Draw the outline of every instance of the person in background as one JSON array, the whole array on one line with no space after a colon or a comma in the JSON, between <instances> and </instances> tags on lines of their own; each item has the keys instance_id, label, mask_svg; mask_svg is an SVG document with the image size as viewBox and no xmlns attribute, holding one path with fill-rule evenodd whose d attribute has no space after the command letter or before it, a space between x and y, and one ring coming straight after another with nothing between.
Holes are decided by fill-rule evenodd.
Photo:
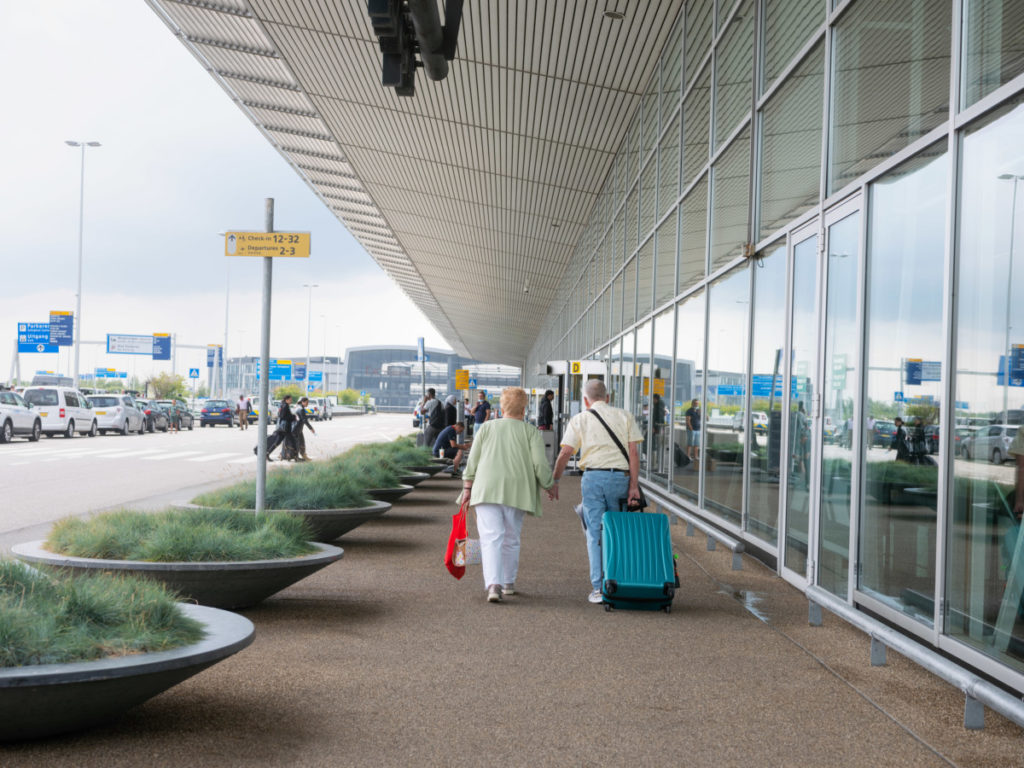
<instances>
[{"instance_id":1,"label":"person in background","mask_svg":"<svg viewBox=\"0 0 1024 768\"><path fill-rule=\"evenodd\" d=\"M552 402L554 398L554 392L548 388L545 392L539 404L539 408L537 424L539 430L551 430L553 425L553 411Z\"/></svg>"},{"instance_id":2,"label":"person in background","mask_svg":"<svg viewBox=\"0 0 1024 768\"><path fill-rule=\"evenodd\" d=\"M457 422L458 418L455 395L450 395L446 398L444 407L445 419L445 426L448 427L453 425Z\"/></svg>"},{"instance_id":3,"label":"person in background","mask_svg":"<svg viewBox=\"0 0 1024 768\"><path fill-rule=\"evenodd\" d=\"M433 456L452 460L452 477L457 478L461 476L459 472L465 450L469 448L468 444L458 442L458 438L464 432L464 427L460 422L444 428L432 447Z\"/></svg>"},{"instance_id":4,"label":"person in background","mask_svg":"<svg viewBox=\"0 0 1024 768\"><path fill-rule=\"evenodd\" d=\"M240 394L238 401L236 404L236 412L238 416L239 428L243 430L247 429L249 410L249 403L244 394Z\"/></svg>"},{"instance_id":5,"label":"person in background","mask_svg":"<svg viewBox=\"0 0 1024 768\"><path fill-rule=\"evenodd\" d=\"M421 418L425 420L424 431L425 445L433 446L439 434L444 427L444 415L441 403L436 399L436 392L434 388L428 388L424 399L419 406Z\"/></svg>"},{"instance_id":6,"label":"person in background","mask_svg":"<svg viewBox=\"0 0 1024 768\"><path fill-rule=\"evenodd\" d=\"M518 573L522 524L526 514L541 516L541 489L548 490L549 499L557 498L554 479L546 457L542 435L524 420L529 397L521 387L507 387L501 394L502 418L480 425L474 439L464 475L464 491L470 495L470 502L476 512L483 573L488 602L500 602L503 597L515 594L515 583Z\"/></svg>"},{"instance_id":7,"label":"person in background","mask_svg":"<svg viewBox=\"0 0 1024 768\"><path fill-rule=\"evenodd\" d=\"M584 471L581 484L583 511L592 590L588 597L590 603L601 603L602 562L601 547L602 518L605 511L619 509L621 498L632 504L639 500L639 445L643 437L632 414L609 404L605 383L599 379L590 379L584 384L583 399L585 410L573 417L567 426L554 470L554 499L558 497L557 484L572 456L579 450L580 456L579 465ZM628 460L609 432L609 428L628 452Z\"/></svg>"},{"instance_id":8,"label":"person in background","mask_svg":"<svg viewBox=\"0 0 1024 768\"><path fill-rule=\"evenodd\" d=\"M491 405L487 400L483 391L478 392L478 399L473 411L474 417L474 437L478 429L489 419Z\"/></svg>"},{"instance_id":9,"label":"person in background","mask_svg":"<svg viewBox=\"0 0 1024 768\"><path fill-rule=\"evenodd\" d=\"M308 428L313 434L317 434L310 421L307 407L309 402L308 397L304 396L299 399L297 408L293 409L296 419L293 425L292 434L295 446L295 460L300 461L309 461L306 449L303 429Z\"/></svg>"},{"instance_id":10,"label":"person in background","mask_svg":"<svg viewBox=\"0 0 1024 768\"><path fill-rule=\"evenodd\" d=\"M291 431L295 418L291 408L292 395L286 394L282 397L278 413L276 430L268 437L266 455L268 461L273 461L271 454L280 444L284 443L286 447L282 448L282 458L286 459L295 455L293 438ZM258 447L253 447L254 454L258 453Z\"/></svg>"},{"instance_id":11,"label":"person in background","mask_svg":"<svg viewBox=\"0 0 1024 768\"><path fill-rule=\"evenodd\" d=\"M687 442L689 458L693 461L699 460L701 420L701 414L699 402L698 398L693 398L691 402L691 406L685 413L687 432Z\"/></svg>"}]
</instances>

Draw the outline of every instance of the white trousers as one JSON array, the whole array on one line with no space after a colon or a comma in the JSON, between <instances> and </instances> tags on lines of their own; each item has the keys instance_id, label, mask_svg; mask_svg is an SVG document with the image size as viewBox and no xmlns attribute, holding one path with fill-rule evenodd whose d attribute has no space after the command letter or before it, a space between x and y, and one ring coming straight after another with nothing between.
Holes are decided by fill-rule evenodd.
<instances>
[{"instance_id":1,"label":"white trousers","mask_svg":"<svg viewBox=\"0 0 1024 768\"><path fill-rule=\"evenodd\" d=\"M519 560L522 525L526 511L505 505L483 503L474 506L480 540L482 567L485 586L512 584L516 581Z\"/></svg>"}]
</instances>

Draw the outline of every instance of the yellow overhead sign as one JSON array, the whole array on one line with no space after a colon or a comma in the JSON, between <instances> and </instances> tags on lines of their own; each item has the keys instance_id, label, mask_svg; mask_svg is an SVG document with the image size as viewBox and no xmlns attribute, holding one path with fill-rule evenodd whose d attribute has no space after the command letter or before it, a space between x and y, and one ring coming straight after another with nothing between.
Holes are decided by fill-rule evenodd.
<instances>
[{"instance_id":1,"label":"yellow overhead sign","mask_svg":"<svg viewBox=\"0 0 1024 768\"><path fill-rule=\"evenodd\" d=\"M308 258L310 254L310 232L226 232L225 237L225 256L260 257L285 257Z\"/></svg>"},{"instance_id":2,"label":"yellow overhead sign","mask_svg":"<svg viewBox=\"0 0 1024 768\"><path fill-rule=\"evenodd\" d=\"M581 361L571 361L570 366L570 370L571 374L576 375L581 374L582 368Z\"/></svg>"},{"instance_id":3,"label":"yellow overhead sign","mask_svg":"<svg viewBox=\"0 0 1024 768\"><path fill-rule=\"evenodd\" d=\"M455 373L455 386L456 390L469 390L469 373L468 369L457 369Z\"/></svg>"}]
</instances>

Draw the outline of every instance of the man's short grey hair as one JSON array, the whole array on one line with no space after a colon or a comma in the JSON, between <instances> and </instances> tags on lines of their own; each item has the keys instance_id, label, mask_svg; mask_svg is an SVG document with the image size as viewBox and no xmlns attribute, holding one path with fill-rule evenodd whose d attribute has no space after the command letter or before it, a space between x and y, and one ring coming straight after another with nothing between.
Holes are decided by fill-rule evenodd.
<instances>
[{"instance_id":1,"label":"man's short grey hair","mask_svg":"<svg viewBox=\"0 0 1024 768\"><path fill-rule=\"evenodd\" d=\"M587 381L584 385L584 393L588 401L592 403L600 401L604 401L607 395L607 390L604 382L600 379L594 378Z\"/></svg>"}]
</instances>

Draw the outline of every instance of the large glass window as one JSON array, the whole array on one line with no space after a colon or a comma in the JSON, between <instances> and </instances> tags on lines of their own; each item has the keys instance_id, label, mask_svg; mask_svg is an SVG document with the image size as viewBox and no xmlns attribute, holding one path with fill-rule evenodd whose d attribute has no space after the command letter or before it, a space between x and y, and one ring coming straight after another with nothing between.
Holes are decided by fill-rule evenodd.
<instances>
[{"instance_id":1,"label":"large glass window","mask_svg":"<svg viewBox=\"0 0 1024 768\"><path fill-rule=\"evenodd\" d=\"M710 248L712 272L742 253L748 236L750 161L750 132L748 127L734 141L716 163L713 169L711 242Z\"/></svg>"},{"instance_id":2,"label":"large glass window","mask_svg":"<svg viewBox=\"0 0 1024 768\"><path fill-rule=\"evenodd\" d=\"M961 107L966 108L1006 83L1024 71L1024 3L1004 0L966 0L964 7L965 22L964 27Z\"/></svg>"},{"instance_id":3,"label":"large glass window","mask_svg":"<svg viewBox=\"0 0 1024 768\"><path fill-rule=\"evenodd\" d=\"M662 485L666 485L673 465L673 431L672 410L670 406L673 343L675 326L673 309L669 309L656 316L654 323L654 335L652 369L650 382L649 435L650 476Z\"/></svg>"},{"instance_id":4,"label":"large glass window","mask_svg":"<svg viewBox=\"0 0 1024 768\"><path fill-rule=\"evenodd\" d=\"M699 463L701 440L701 432L686 415L691 408L697 409L698 428L700 418L704 369L705 319L705 293L700 289L678 305L677 313L675 355L673 386L673 408L675 427L673 431L673 457L680 456L679 460L673 462L673 488L682 495L693 500L699 499Z\"/></svg>"},{"instance_id":5,"label":"large glass window","mask_svg":"<svg viewBox=\"0 0 1024 768\"><path fill-rule=\"evenodd\" d=\"M652 235L638 251L638 268L637 281L638 285L637 298L637 318L639 319L651 311L652 306L654 283L654 263L655 239Z\"/></svg>"},{"instance_id":6,"label":"large glass window","mask_svg":"<svg viewBox=\"0 0 1024 768\"><path fill-rule=\"evenodd\" d=\"M863 491L861 495L859 588L891 606L929 624L933 623L938 475L939 425L942 400L941 367L944 343L942 317L948 164L943 143L883 176L871 186L867 263L868 283L866 422L863 442ZM849 446L852 437L845 425L839 440Z\"/></svg>"},{"instance_id":7,"label":"large glass window","mask_svg":"<svg viewBox=\"0 0 1024 768\"><path fill-rule=\"evenodd\" d=\"M731 18L728 29L716 48L715 85L715 148L720 146L750 111L752 92L753 64L753 33L755 16L752 0L747 0Z\"/></svg>"},{"instance_id":8,"label":"large glass window","mask_svg":"<svg viewBox=\"0 0 1024 768\"><path fill-rule=\"evenodd\" d=\"M852 451L850 442L844 440L844 435L852 432L853 408L857 390L858 366L857 290L860 260L860 215L858 211L829 226L827 246L827 280L825 318L825 376L823 396L821 484L819 540L819 585L845 599L847 593L852 492L851 483Z\"/></svg>"},{"instance_id":9,"label":"large glass window","mask_svg":"<svg viewBox=\"0 0 1024 768\"><path fill-rule=\"evenodd\" d=\"M681 185L684 189L701 171L708 162L709 158L710 92L710 65L705 67L696 84L688 94L683 106L683 172Z\"/></svg>"},{"instance_id":10,"label":"large glass window","mask_svg":"<svg viewBox=\"0 0 1024 768\"><path fill-rule=\"evenodd\" d=\"M678 289L680 293L698 282L706 275L707 249L706 237L707 231L707 180L706 175L690 192L683 201L681 207L681 230L678 281Z\"/></svg>"},{"instance_id":11,"label":"large glass window","mask_svg":"<svg viewBox=\"0 0 1024 768\"><path fill-rule=\"evenodd\" d=\"M705 506L730 522L739 524L742 510L743 470L743 446L732 427L742 406L747 364L747 316L749 305L749 272L743 265L712 284L709 291L708 348L707 352L704 454L703 462Z\"/></svg>"},{"instance_id":12,"label":"large glass window","mask_svg":"<svg viewBox=\"0 0 1024 768\"><path fill-rule=\"evenodd\" d=\"M611 296L610 295L611 331L612 334L617 334L623 329L622 302L623 287L624 275L620 272L613 282Z\"/></svg>"},{"instance_id":13,"label":"large glass window","mask_svg":"<svg viewBox=\"0 0 1024 768\"><path fill-rule=\"evenodd\" d=\"M1018 515L1024 490L1015 479L1013 444L1024 421L1024 276L1024 156L1021 139L1024 134L1024 106L1019 99L964 133L960 165L961 181L957 255L958 301L956 335L956 427L952 436L953 468L947 583L947 633L1024 672L1024 540Z\"/></svg>"},{"instance_id":14,"label":"large glass window","mask_svg":"<svg viewBox=\"0 0 1024 768\"><path fill-rule=\"evenodd\" d=\"M659 162L659 190L658 207L659 217L675 204L679 195L680 163L680 115L677 114L661 142Z\"/></svg>"},{"instance_id":15,"label":"large glass window","mask_svg":"<svg viewBox=\"0 0 1024 768\"><path fill-rule=\"evenodd\" d=\"M825 8L821 0L774 0L765 4L764 14L762 92L768 89L823 21Z\"/></svg>"},{"instance_id":16,"label":"large glass window","mask_svg":"<svg viewBox=\"0 0 1024 768\"><path fill-rule=\"evenodd\" d=\"M793 248L790 387L791 397L788 442L785 453L790 463L788 476L785 545L783 552L784 566L801 576L806 576L809 547L810 477L813 461L810 417L812 400L818 390L817 362L818 354L816 313L818 244L818 235L801 233Z\"/></svg>"},{"instance_id":17,"label":"large glass window","mask_svg":"<svg viewBox=\"0 0 1024 768\"><path fill-rule=\"evenodd\" d=\"M654 289L654 305L658 306L673 297L676 292L676 285L675 270L677 258L677 227L678 211L675 211L664 220L658 229L657 237L656 273Z\"/></svg>"},{"instance_id":18,"label":"large glass window","mask_svg":"<svg viewBox=\"0 0 1024 768\"><path fill-rule=\"evenodd\" d=\"M712 26L714 10L713 0L694 0L686 4L685 37L685 82L690 83L697 72L697 68L708 52L710 48L712 36Z\"/></svg>"},{"instance_id":19,"label":"large glass window","mask_svg":"<svg viewBox=\"0 0 1024 768\"><path fill-rule=\"evenodd\" d=\"M786 288L787 271L785 242L769 248L753 270L754 285L752 349L751 406L750 412L741 416L738 425L742 427L740 442L744 443L749 454L748 531L772 545L777 541L783 400Z\"/></svg>"},{"instance_id":20,"label":"large glass window","mask_svg":"<svg viewBox=\"0 0 1024 768\"><path fill-rule=\"evenodd\" d=\"M639 231L639 192L640 184L638 183L632 190L627 199L624 211L625 228L625 258L628 259L633 253L638 245Z\"/></svg>"},{"instance_id":21,"label":"large glass window","mask_svg":"<svg viewBox=\"0 0 1024 768\"><path fill-rule=\"evenodd\" d=\"M643 120L642 155L645 159L656 146L659 133L659 93L660 87L658 70L656 69L642 101Z\"/></svg>"},{"instance_id":22,"label":"large glass window","mask_svg":"<svg viewBox=\"0 0 1024 768\"><path fill-rule=\"evenodd\" d=\"M761 134L762 151L759 224L760 238L766 237L818 203L820 183L824 62L823 46L818 44L764 107Z\"/></svg>"},{"instance_id":23,"label":"large glass window","mask_svg":"<svg viewBox=\"0 0 1024 768\"><path fill-rule=\"evenodd\" d=\"M658 169L657 157L653 154L641 175L639 236L642 240L650 233L654 226L657 211L656 204Z\"/></svg>"},{"instance_id":24,"label":"large glass window","mask_svg":"<svg viewBox=\"0 0 1024 768\"><path fill-rule=\"evenodd\" d=\"M626 265L623 274L623 326L627 327L635 322L636 318L637 268L637 259L635 258Z\"/></svg>"},{"instance_id":25,"label":"large glass window","mask_svg":"<svg viewBox=\"0 0 1024 768\"><path fill-rule=\"evenodd\" d=\"M835 30L832 150L829 171L829 192L835 192L887 157L897 152L945 121L948 117L951 25L950 18L952 3L932 0L903 0L896 14L890 0L859 0L837 23Z\"/></svg>"},{"instance_id":26,"label":"large glass window","mask_svg":"<svg viewBox=\"0 0 1024 768\"><path fill-rule=\"evenodd\" d=\"M665 125L678 105L681 94L682 74L683 61L682 56L683 31L684 27L683 22L684 13L681 11L662 55L661 64L661 124Z\"/></svg>"},{"instance_id":27,"label":"large glass window","mask_svg":"<svg viewBox=\"0 0 1024 768\"><path fill-rule=\"evenodd\" d=\"M633 415L646 441L640 445L640 477L649 477L648 452L651 438L650 403L650 381L652 369L651 362L652 321L648 320L637 329L634 374L634 401L632 405Z\"/></svg>"}]
</instances>

